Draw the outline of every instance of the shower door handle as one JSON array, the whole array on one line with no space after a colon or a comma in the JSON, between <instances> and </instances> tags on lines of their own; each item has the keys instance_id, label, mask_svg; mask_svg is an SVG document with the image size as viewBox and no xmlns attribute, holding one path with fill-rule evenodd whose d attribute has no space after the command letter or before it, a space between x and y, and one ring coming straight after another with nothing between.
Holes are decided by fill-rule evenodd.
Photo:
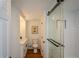
<instances>
[{"instance_id":1,"label":"shower door handle","mask_svg":"<svg viewBox=\"0 0 79 59\"><path fill-rule=\"evenodd\" d=\"M64 20L65 22L65 30L66 28L66 20Z\"/></svg>"}]
</instances>

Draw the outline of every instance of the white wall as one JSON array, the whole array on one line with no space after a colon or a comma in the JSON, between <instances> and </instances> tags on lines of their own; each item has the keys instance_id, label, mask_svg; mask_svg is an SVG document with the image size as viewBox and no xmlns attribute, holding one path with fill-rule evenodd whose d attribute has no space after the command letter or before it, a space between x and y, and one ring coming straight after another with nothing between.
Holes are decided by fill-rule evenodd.
<instances>
[{"instance_id":1,"label":"white wall","mask_svg":"<svg viewBox=\"0 0 79 59\"><path fill-rule=\"evenodd\" d=\"M79 57L79 6L78 8L79 4L79 0L65 0L64 5L64 15L67 22L66 25L66 29L64 31L64 42L65 46L64 51L64 57Z\"/></svg>"},{"instance_id":2,"label":"white wall","mask_svg":"<svg viewBox=\"0 0 79 59\"><path fill-rule=\"evenodd\" d=\"M30 49L31 47L32 49L32 43L33 39L37 39L38 41L39 47L40 49L40 20L28 20L30 21L26 21L26 35L28 39L28 45L31 45ZM32 26L38 26L38 34L32 34Z\"/></svg>"},{"instance_id":3,"label":"white wall","mask_svg":"<svg viewBox=\"0 0 79 59\"><path fill-rule=\"evenodd\" d=\"M46 17L47 19L46 15L47 15L45 11L44 11L42 16L41 17L41 23L40 24L41 28L39 29L41 29L40 34L41 38L40 36L41 42L41 53L44 58L48 57L48 51L47 38L47 31L46 33L47 29L47 22Z\"/></svg>"},{"instance_id":4,"label":"white wall","mask_svg":"<svg viewBox=\"0 0 79 59\"><path fill-rule=\"evenodd\" d=\"M10 33L11 26L10 28L11 22L11 0L7 0L7 12L8 18L8 22L7 26L8 24L7 28L8 26L7 31L8 33L7 34L8 38L7 36L7 57L10 57L10 50L11 52L10 47L10 42L11 38L10 40L10 35L11 31Z\"/></svg>"},{"instance_id":5,"label":"white wall","mask_svg":"<svg viewBox=\"0 0 79 59\"><path fill-rule=\"evenodd\" d=\"M20 14L16 7L15 7L13 3L11 7L12 8L11 11L11 42L10 46L11 50L11 57L21 57L21 47L18 40L19 40L20 30Z\"/></svg>"}]
</instances>

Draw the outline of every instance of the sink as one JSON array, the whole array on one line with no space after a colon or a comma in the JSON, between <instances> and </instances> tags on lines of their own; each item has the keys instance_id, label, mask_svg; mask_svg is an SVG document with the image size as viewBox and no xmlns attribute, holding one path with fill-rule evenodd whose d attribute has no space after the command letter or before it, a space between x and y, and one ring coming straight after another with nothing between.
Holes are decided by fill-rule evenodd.
<instances>
[{"instance_id":1,"label":"sink","mask_svg":"<svg viewBox=\"0 0 79 59\"><path fill-rule=\"evenodd\" d=\"M22 45L26 44L27 40L27 37L26 39L22 40L24 39L19 40L19 43Z\"/></svg>"},{"instance_id":2,"label":"sink","mask_svg":"<svg viewBox=\"0 0 79 59\"><path fill-rule=\"evenodd\" d=\"M19 39L18 41L20 45L21 49L20 53L21 51L21 58L23 58L27 50L26 43L27 45L27 38L23 39ZM26 50L25 52L23 51Z\"/></svg>"}]
</instances>

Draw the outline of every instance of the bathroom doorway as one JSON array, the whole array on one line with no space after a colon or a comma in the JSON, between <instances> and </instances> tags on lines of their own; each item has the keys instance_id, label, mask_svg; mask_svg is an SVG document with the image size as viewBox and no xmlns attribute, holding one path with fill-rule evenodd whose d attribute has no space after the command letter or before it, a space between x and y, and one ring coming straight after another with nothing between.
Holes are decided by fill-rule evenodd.
<instances>
[{"instance_id":1,"label":"bathroom doorway","mask_svg":"<svg viewBox=\"0 0 79 59\"><path fill-rule=\"evenodd\" d=\"M33 49L33 41L34 39L37 40L38 45L38 49L40 49L40 20L26 20L26 37L28 38L27 47L29 49Z\"/></svg>"}]
</instances>

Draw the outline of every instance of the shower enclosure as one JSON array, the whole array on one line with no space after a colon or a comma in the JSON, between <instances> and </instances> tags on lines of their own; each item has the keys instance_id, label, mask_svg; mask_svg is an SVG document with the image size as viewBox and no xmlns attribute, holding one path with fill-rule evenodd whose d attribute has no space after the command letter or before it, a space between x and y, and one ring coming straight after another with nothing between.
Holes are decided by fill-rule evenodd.
<instances>
[{"instance_id":1,"label":"shower enclosure","mask_svg":"<svg viewBox=\"0 0 79 59\"><path fill-rule=\"evenodd\" d=\"M47 26L48 30L47 34L48 36L47 40L48 42L48 54L49 56L47 57L52 58L63 58L64 56L64 28L66 28L66 21L64 20L63 13L63 1L62 3L61 1L57 3L51 11L49 11L47 22L48 24L48 28Z\"/></svg>"}]
</instances>

